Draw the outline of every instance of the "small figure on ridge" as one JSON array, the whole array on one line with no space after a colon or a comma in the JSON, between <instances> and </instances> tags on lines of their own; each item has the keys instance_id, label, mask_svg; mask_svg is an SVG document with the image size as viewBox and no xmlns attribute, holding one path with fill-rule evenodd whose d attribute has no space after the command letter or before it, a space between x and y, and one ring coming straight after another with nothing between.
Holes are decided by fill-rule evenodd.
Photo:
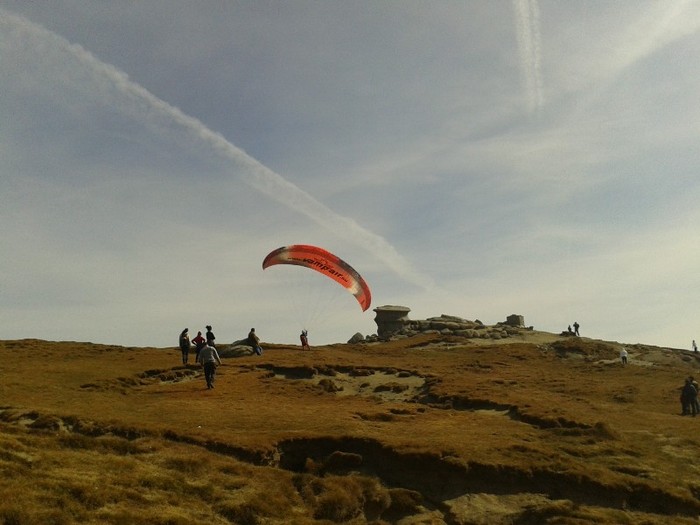
<instances>
[{"instance_id":1,"label":"small figure on ridge","mask_svg":"<svg viewBox=\"0 0 700 525\"><path fill-rule=\"evenodd\" d=\"M310 350L310 347L308 343L308 334L307 330L302 330L300 337L300 339L301 345L303 350Z\"/></svg>"}]
</instances>

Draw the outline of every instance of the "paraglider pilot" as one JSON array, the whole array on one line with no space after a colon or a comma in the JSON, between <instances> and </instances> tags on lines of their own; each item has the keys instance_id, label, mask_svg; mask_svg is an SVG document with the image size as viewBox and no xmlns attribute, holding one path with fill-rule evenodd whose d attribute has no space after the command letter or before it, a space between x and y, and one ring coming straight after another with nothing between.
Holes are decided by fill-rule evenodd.
<instances>
[{"instance_id":1,"label":"paraglider pilot","mask_svg":"<svg viewBox=\"0 0 700 525\"><path fill-rule=\"evenodd\" d=\"M302 330L301 334L300 335L300 339L301 345L303 350L310 350L310 348L308 342L308 334L307 330Z\"/></svg>"}]
</instances>

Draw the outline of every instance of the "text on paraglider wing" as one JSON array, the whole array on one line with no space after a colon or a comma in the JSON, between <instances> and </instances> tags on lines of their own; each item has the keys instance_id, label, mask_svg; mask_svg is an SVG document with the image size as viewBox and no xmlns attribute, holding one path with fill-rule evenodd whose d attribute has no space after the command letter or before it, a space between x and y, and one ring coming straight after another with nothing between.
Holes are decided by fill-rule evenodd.
<instances>
[{"instance_id":1,"label":"text on paraglider wing","mask_svg":"<svg viewBox=\"0 0 700 525\"><path fill-rule=\"evenodd\" d=\"M303 259L303 261L311 266L315 267L319 270L323 272L340 278L345 282L350 282L347 278L344 273L338 271L327 264L323 262L312 259Z\"/></svg>"}]
</instances>

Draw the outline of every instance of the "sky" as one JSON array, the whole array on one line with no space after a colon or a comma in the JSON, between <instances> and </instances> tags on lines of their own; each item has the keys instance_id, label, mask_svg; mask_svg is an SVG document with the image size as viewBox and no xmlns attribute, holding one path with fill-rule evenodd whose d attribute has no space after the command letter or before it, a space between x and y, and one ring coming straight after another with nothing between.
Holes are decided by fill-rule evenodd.
<instances>
[{"instance_id":1,"label":"sky","mask_svg":"<svg viewBox=\"0 0 700 525\"><path fill-rule=\"evenodd\" d=\"M700 176L700 75L700 1L585 1L531 0L275 1L163 0L131 1L54 0L50 3L0 0L0 335L0 339L38 338L135 346L173 347L184 326L194 333L211 324L220 344L233 343L254 327L264 343L295 343L302 328L309 329L310 344L345 342L355 333L376 334L373 308L388 305L408 306L412 320L448 314L493 325L516 313L535 329L558 333L578 320L582 336L687 349L700 335ZM363 276L372 290L372 306L364 313L350 294L319 274L297 267L260 267L270 251L291 244L319 245L343 258Z\"/></svg>"}]
</instances>

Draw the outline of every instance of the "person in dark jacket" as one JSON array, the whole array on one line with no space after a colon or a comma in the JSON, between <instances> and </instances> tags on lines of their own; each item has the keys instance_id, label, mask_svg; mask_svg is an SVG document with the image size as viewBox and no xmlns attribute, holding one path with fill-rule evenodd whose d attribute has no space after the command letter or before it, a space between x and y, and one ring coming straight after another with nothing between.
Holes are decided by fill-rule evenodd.
<instances>
[{"instance_id":1,"label":"person in dark jacket","mask_svg":"<svg viewBox=\"0 0 700 525\"><path fill-rule=\"evenodd\" d=\"M693 401L694 406L696 414L700 414L700 400L698 399L700 396L700 384L695 380L693 376L691 376L687 379L689 379L697 394Z\"/></svg>"},{"instance_id":2,"label":"person in dark jacket","mask_svg":"<svg viewBox=\"0 0 700 525\"><path fill-rule=\"evenodd\" d=\"M188 333L188 328L185 328L181 333L179 337L179 346L181 350L182 356L182 364L186 365L188 362L188 358L190 346L190 341Z\"/></svg>"},{"instance_id":3,"label":"person in dark jacket","mask_svg":"<svg viewBox=\"0 0 700 525\"><path fill-rule=\"evenodd\" d=\"M697 412L697 391L690 378L685 380L685 384L682 389L680 401L682 406L682 415L692 414L692 416L696 416Z\"/></svg>"},{"instance_id":4,"label":"person in dark jacket","mask_svg":"<svg viewBox=\"0 0 700 525\"><path fill-rule=\"evenodd\" d=\"M211 346L215 346L215 337L212 331L212 326L208 325L206 327L206 343Z\"/></svg>"}]
</instances>

